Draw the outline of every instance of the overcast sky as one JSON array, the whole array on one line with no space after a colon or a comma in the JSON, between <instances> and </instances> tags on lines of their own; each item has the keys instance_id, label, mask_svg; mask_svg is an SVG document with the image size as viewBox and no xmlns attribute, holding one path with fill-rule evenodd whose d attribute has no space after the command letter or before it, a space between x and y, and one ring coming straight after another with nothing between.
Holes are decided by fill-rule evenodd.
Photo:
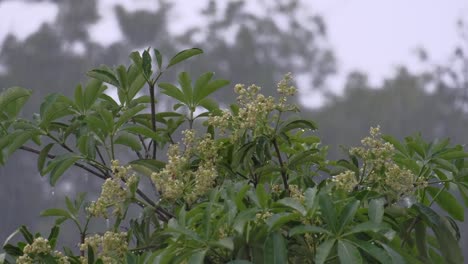
<instances>
[{"instance_id":1,"label":"overcast sky","mask_svg":"<svg viewBox=\"0 0 468 264\"><path fill-rule=\"evenodd\" d=\"M463 17L468 21L468 0L309 0L305 0L306 5L310 6L313 12L318 12L322 14L328 27L329 40L339 61L340 77L337 82L341 82L348 71L354 69L362 70L369 73L373 83L378 83L386 76L390 75L398 64L408 65L413 69L419 69L414 50L419 47L424 47L435 61L441 61L449 55L458 40L456 29L456 20ZM56 7L51 4L40 3L32 4L25 4L20 1L2 1L0 5L0 44L9 32L14 32L19 38L23 39L38 28L42 22L52 22L57 12ZM120 37L115 18L110 11L115 3L123 3L126 7L135 9L142 8L157 8L156 1L146 0L100 0L100 10L102 17L100 23L91 29L92 35L101 42L107 44L117 41ZM198 1L176 0L178 8L174 9L177 23L171 23L171 30L179 31L198 18L196 10L200 9L205 1Z\"/></svg>"}]
</instances>

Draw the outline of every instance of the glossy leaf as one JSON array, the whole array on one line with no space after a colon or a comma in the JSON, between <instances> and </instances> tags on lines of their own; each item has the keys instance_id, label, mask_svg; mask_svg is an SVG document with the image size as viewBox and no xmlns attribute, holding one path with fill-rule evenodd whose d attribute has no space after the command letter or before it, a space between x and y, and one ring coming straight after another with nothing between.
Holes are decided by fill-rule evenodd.
<instances>
[{"instance_id":1,"label":"glossy leaf","mask_svg":"<svg viewBox=\"0 0 468 264\"><path fill-rule=\"evenodd\" d=\"M340 263L347 264L354 264L363 263L363 261L360 253L358 249L352 244L345 240L339 240L338 243L338 255L340 262Z\"/></svg>"},{"instance_id":2,"label":"glossy leaf","mask_svg":"<svg viewBox=\"0 0 468 264\"><path fill-rule=\"evenodd\" d=\"M100 81L110 84L116 87L117 87L121 86L117 78L112 70L105 66L101 66L100 68L94 69L88 72L87 74L88 76Z\"/></svg>"},{"instance_id":3,"label":"glossy leaf","mask_svg":"<svg viewBox=\"0 0 468 264\"><path fill-rule=\"evenodd\" d=\"M182 51L178 53L172 58L171 59L167 67L168 68L181 62L189 58L203 53L204 52L200 49L196 48L191 48L193 49L187 49Z\"/></svg>"},{"instance_id":4,"label":"glossy leaf","mask_svg":"<svg viewBox=\"0 0 468 264\"><path fill-rule=\"evenodd\" d=\"M430 195L434 198L438 205L443 209L451 216L456 219L460 221L464 221L464 208L450 192L434 187L429 186L426 189Z\"/></svg>"}]
</instances>

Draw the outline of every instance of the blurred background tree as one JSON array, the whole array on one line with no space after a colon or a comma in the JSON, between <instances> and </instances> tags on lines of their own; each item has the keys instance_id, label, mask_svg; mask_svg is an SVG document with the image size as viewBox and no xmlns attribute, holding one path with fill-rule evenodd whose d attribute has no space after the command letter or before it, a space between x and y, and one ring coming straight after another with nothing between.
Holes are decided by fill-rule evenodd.
<instances>
[{"instance_id":1,"label":"blurred background tree","mask_svg":"<svg viewBox=\"0 0 468 264\"><path fill-rule=\"evenodd\" d=\"M65 1L48 0L58 6L58 14L53 24L43 24L40 29L22 41L10 34L4 41L0 53L0 87L21 86L34 90L34 98L28 103L24 115L29 116L39 108L39 103L46 94L59 92L70 96L76 84L86 81L85 75L86 71L101 64L115 65L128 63L127 54L136 49L141 50L149 46L156 47L166 54L172 54L181 48L201 47L207 55L188 64L187 70L195 74L210 70L215 71L218 77L231 80L232 84L239 83L255 83L263 87L263 93L272 95L276 89L276 83L286 72L292 72L297 78L301 94L311 90L321 91L326 97L324 106L318 109L302 108L304 115L317 121L324 144L355 146L367 132L370 126L380 124L384 132L401 138L419 132L426 138L439 138L450 137L454 143L466 143L468 138L468 27L462 20L458 25L460 32L460 44L445 64L431 62L428 54L421 53L428 70L423 73L414 73L402 66L380 86L371 85L365 72L353 72L349 74L344 87L333 87L344 92L338 94L331 92L329 83L337 69L335 56L327 39L326 21L318 14L304 7L302 1L294 0L257 1L259 14L248 8L248 1L229 1L224 6L215 0L207 1L206 6L199 15L200 20L179 34L170 33L170 24L178 21L168 15L176 7L168 1L159 0L156 10L128 10L122 5L113 6L123 38L108 47L92 39L89 32L90 27L99 21L98 0ZM80 191L96 192L100 182L89 177L67 177L52 191L46 180L39 177L35 165L36 157L29 153L15 154L5 167L0 167L0 196L1 200L0 241L4 240L20 223L39 230L47 223L38 218L39 210L62 204L64 195L73 196ZM220 102L229 102L234 96L231 90L225 90L216 95ZM330 149L330 160L344 155L339 148ZM169 80L175 76L168 75Z\"/></svg>"}]
</instances>

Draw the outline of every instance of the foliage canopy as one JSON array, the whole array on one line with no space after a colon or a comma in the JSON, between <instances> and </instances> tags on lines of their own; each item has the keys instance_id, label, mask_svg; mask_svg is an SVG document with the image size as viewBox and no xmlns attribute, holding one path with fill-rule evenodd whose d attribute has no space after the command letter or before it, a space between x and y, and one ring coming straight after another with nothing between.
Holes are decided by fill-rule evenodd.
<instances>
[{"instance_id":1,"label":"foliage canopy","mask_svg":"<svg viewBox=\"0 0 468 264\"><path fill-rule=\"evenodd\" d=\"M41 215L57 219L48 237L32 233L24 225L15 232L23 235L24 240L14 244L6 240L0 260L5 263L145 263L432 263L461 263L463 259L458 242L460 238L457 221L464 221L464 209L468 204L468 155L460 145L451 146L448 140L425 142L419 135L407 137L402 143L389 135L381 135L379 127L371 128L370 135L362 140L362 145L348 150L348 159L333 161L327 159L327 148L313 132L318 128L314 122L300 118L297 107L287 100L297 92L288 73L277 85L278 98L261 95L259 86L235 84L236 102L225 109L210 97L230 82L215 78L212 72L201 74L194 81L188 72L179 72L177 84L160 82L160 77L183 61L203 53L199 48L182 50L166 62L162 54L156 48L132 53L130 66L100 67L87 72L91 79L85 86L78 85L72 98L55 93L47 96L31 121L19 116L21 110L32 91L19 87L8 88L0 94L0 162L5 163L10 155L20 149L38 154L37 170L54 185L74 165L104 180L101 194L96 201L88 201L85 194L66 199L64 207L44 210ZM66 221L72 221L80 233L78 249L58 248L60 225ZM113 222L104 230L91 230L92 223L100 218ZM159 101L172 102L173 111L159 112L156 107ZM130 208L137 208L141 213L139 217L133 217L128 213ZM106 91L112 89L117 91L116 98L109 96ZM453 195L455 191L463 200L463 204Z\"/></svg>"}]
</instances>

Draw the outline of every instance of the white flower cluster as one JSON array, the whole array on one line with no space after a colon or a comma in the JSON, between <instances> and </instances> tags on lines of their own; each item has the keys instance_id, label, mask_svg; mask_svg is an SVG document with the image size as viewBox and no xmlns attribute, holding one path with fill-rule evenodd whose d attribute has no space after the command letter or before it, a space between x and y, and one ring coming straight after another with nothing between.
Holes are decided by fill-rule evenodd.
<instances>
[{"instance_id":1,"label":"white flower cluster","mask_svg":"<svg viewBox=\"0 0 468 264\"><path fill-rule=\"evenodd\" d=\"M211 189L218 175L216 167L218 147L216 143L208 133L202 140L196 141L195 132L192 130L187 130L183 132L184 137L182 141L185 146L185 151L182 153L178 144L171 145L168 150L168 161L164 169L151 175L151 179L158 189L162 197L167 201L174 201L182 197L187 203L192 203L201 196ZM196 168L191 168L191 163L195 157L200 160Z\"/></svg>"},{"instance_id":2,"label":"white flower cluster","mask_svg":"<svg viewBox=\"0 0 468 264\"><path fill-rule=\"evenodd\" d=\"M242 84L235 85L234 90L236 94L238 94L237 100L239 108L236 114L224 110L220 115L212 116L207 120L209 124L219 129L223 133L229 128L233 129L233 134L231 136L231 140L235 142L243 132L243 130L250 129L254 131L254 133L263 131L268 125L270 113L275 109L281 112L295 110L296 106L287 104L287 97L295 94L297 90L294 86L290 85L292 78L290 73L287 73L277 86L277 91L281 96L277 102L271 95L267 97L259 93L261 89L258 85L251 85L247 87Z\"/></svg>"},{"instance_id":3,"label":"white flower cluster","mask_svg":"<svg viewBox=\"0 0 468 264\"><path fill-rule=\"evenodd\" d=\"M16 263L21 264L30 264L34 263L35 256L40 254L45 255L49 254L54 257L59 264L68 264L70 263L67 256L65 256L60 252L55 250L53 251L50 245L48 240L42 237L38 237L34 239L32 244L26 245L23 249L23 255L17 258Z\"/></svg>"},{"instance_id":4,"label":"white flower cluster","mask_svg":"<svg viewBox=\"0 0 468 264\"><path fill-rule=\"evenodd\" d=\"M85 251L90 247L91 247L96 255L102 260L104 264L114 264L121 263L122 257L123 259L128 249L128 236L126 232L122 232L118 233L108 231L102 236L96 234L96 235L85 238L84 243L80 245L80 250ZM82 263L87 262L84 257L82 259Z\"/></svg>"},{"instance_id":5,"label":"white flower cluster","mask_svg":"<svg viewBox=\"0 0 468 264\"><path fill-rule=\"evenodd\" d=\"M128 190L132 187L136 187L138 184L138 178L134 173L130 174L131 166L123 167L125 166L120 166L119 161L113 160L111 163L111 168L113 176L114 177L106 179L102 186L101 194L97 201L93 201L87 209L91 216L109 218L107 210L110 207L114 207L112 214L116 216L121 216L123 213L123 203L126 199Z\"/></svg>"},{"instance_id":6,"label":"white flower cluster","mask_svg":"<svg viewBox=\"0 0 468 264\"><path fill-rule=\"evenodd\" d=\"M361 189L366 189L375 191L387 196L390 200L398 200L401 196L415 191L417 188L427 186L427 181L420 179L409 170L405 168L401 168L393 159L395 153L395 149L393 145L381 139L380 126L370 128L370 136L365 138L361 142L363 147L355 147L350 150L350 154L360 157L363 162L359 172L359 178L356 173L349 170L333 177L332 181L336 183L336 187L348 191L352 191L358 184Z\"/></svg>"}]
</instances>

